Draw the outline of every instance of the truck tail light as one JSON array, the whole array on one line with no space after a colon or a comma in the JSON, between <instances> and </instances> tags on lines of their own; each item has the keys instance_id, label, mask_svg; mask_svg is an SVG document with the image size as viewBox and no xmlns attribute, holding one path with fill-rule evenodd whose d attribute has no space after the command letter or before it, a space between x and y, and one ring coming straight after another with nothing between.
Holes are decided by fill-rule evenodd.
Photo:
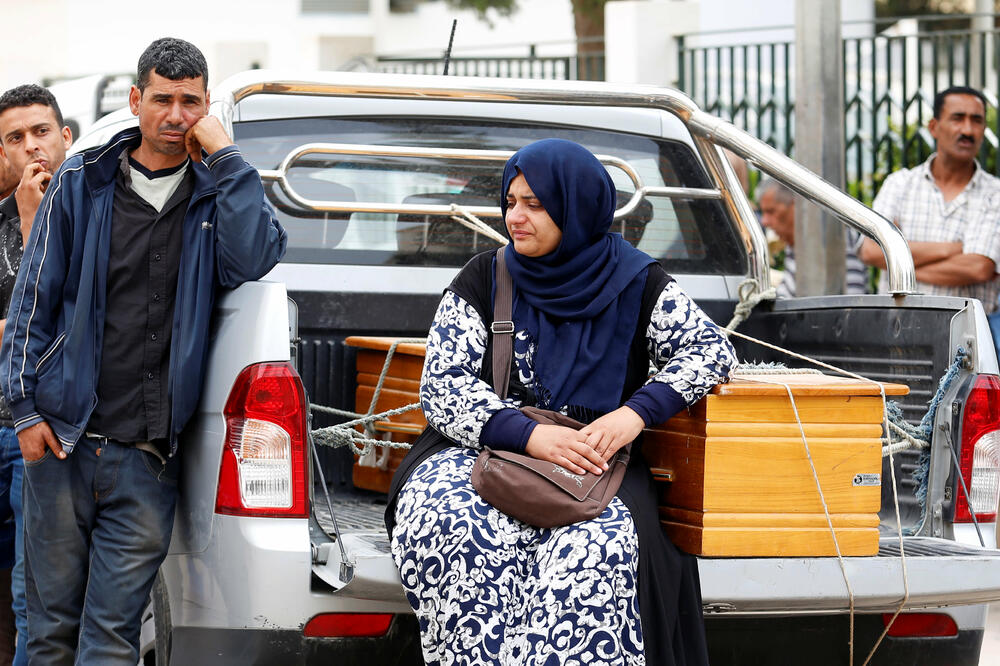
<instances>
[{"instance_id":1,"label":"truck tail light","mask_svg":"<svg viewBox=\"0 0 1000 666\"><path fill-rule=\"evenodd\" d=\"M995 522L998 502L1000 498L1000 377L993 375L979 375L966 401L963 413L959 462L960 470L969 494L968 499L958 482L954 490L956 498L955 522L971 522L973 511L978 522Z\"/></svg>"},{"instance_id":2,"label":"truck tail light","mask_svg":"<svg viewBox=\"0 0 1000 666\"><path fill-rule=\"evenodd\" d=\"M308 637L340 638L353 637L375 637L384 636L389 630L393 618L393 614L363 613L356 614L344 613L325 613L312 617L303 628L303 634Z\"/></svg>"},{"instance_id":3,"label":"truck tail light","mask_svg":"<svg viewBox=\"0 0 1000 666\"><path fill-rule=\"evenodd\" d=\"M887 636L901 638L944 637L958 636L958 626L951 616L941 613L900 613L890 627ZM882 614L883 624L888 625L893 616L892 614Z\"/></svg>"},{"instance_id":4,"label":"truck tail light","mask_svg":"<svg viewBox=\"0 0 1000 666\"><path fill-rule=\"evenodd\" d=\"M215 512L228 515L308 518L308 458L306 454L306 432L305 394L301 381L293 367L288 362L272 362L252 365L244 369L236 379L225 408L226 433L221 462Z\"/></svg>"}]
</instances>

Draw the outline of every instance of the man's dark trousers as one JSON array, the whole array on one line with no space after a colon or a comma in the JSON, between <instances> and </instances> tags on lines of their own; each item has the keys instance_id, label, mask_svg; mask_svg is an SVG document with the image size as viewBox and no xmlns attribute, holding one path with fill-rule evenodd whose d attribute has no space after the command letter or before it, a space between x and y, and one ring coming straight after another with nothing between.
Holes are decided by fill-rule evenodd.
<instances>
[{"instance_id":1,"label":"man's dark trousers","mask_svg":"<svg viewBox=\"0 0 1000 666\"><path fill-rule=\"evenodd\" d=\"M10 602L16 626L17 638L15 657L11 663L15 666L23 666L28 663L26 654L27 622L24 592L22 495L23 465L19 444L15 431L9 427L0 427L0 522L4 523L0 531L0 566L6 567L11 566Z\"/></svg>"},{"instance_id":2,"label":"man's dark trousers","mask_svg":"<svg viewBox=\"0 0 1000 666\"><path fill-rule=\"evenodd\" d=\"M141 616L147 602L149 589L168 548L177 497L177 457L162 463L155 455L135 447L87 437L81 440L65 460L59 460L49 450L40 460L25 462L24 480L25 566L27 600L29 612L29 657L31 664L74 664L90 664L134 666L138 660L138 645ZM39 581L32 573L43 568L47 573ZM90 577L81 563L90 561Z\"/></svg>"}]
</instances>

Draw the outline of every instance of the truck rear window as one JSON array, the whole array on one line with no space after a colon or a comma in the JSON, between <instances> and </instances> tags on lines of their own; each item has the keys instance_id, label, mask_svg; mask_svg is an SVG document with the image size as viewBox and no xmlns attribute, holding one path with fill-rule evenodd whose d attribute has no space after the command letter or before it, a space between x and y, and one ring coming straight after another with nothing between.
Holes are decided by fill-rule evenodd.
<instances>
[{"instance_id":1,"label":"truck rear window","mask_svg":"<svg viewBox=\"0 0 1000 666\"><path fill-rule=\"evenodd\" d=\"M699 161L686 144L651 137L586 128L535 125L495 120L387 117L383 118L298 118L237 123L233 131L246 159L259 169L276 169L290 152L305 144L322 142L390 146L514 150L540 138L557 137L576 141L596 153L627 160L641 175L645 185L703 188L712 187ZM360 265L393 265L462 266L475 254L497 246L495 241L452 220L449 216L384 213L335 213L307 210L290 199L275 182L265 182L265 189L290 237L285 262ZM448 158L310 154L293 163L286 174L290 185L302 197L316 201L338 201L447 204L453 202L467 206L497 206L503 165ZM675 200L651 196L611 228L660 261L669 272L692 274L746 274L745 252L719 201L711 200ZM608 168L618 189L619 208L634 194L634 184L621 169ZM500 218L483 218L493 229L502 230Z\"/></svg>"}]
</instances>

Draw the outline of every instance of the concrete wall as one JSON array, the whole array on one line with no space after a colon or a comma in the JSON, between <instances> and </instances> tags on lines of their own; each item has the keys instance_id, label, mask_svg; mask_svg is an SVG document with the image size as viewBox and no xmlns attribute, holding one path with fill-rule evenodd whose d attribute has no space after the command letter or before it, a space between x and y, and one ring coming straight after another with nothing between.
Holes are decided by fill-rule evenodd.
<instances>
[{"instance_id":1,"label":"concrete wall","mask_svg":"<svg viewBox=\"0 0 1000 666\"><path fill-rule=\"evenodd\" d=\"M640 83L665 86L675 86L677 82L677 35L700 30L702 3L698 0L625 0L605 4L606 80L617 83Z\"/></svg>"}]
</instances>

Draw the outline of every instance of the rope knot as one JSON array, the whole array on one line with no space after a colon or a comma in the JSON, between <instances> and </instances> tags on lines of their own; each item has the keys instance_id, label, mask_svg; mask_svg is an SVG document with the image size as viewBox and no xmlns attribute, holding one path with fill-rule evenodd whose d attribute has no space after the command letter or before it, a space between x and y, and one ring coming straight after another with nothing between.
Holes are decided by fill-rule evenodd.
<instances>
[{"instance_id":1,"label":"rope knot","mask_svg":"<svg viewBox=\"0 0 1000 666\"><path fill-rule=\"evenodd\" d=\"M754 307L764 300L775 300L778 295L774 286L760 292L759 282L754 278L747 278L740 283L737 292L740 300L735 307L733 316L726 328L733 329L737 327L750 316Z\"/></svg>"}]
</instances>

